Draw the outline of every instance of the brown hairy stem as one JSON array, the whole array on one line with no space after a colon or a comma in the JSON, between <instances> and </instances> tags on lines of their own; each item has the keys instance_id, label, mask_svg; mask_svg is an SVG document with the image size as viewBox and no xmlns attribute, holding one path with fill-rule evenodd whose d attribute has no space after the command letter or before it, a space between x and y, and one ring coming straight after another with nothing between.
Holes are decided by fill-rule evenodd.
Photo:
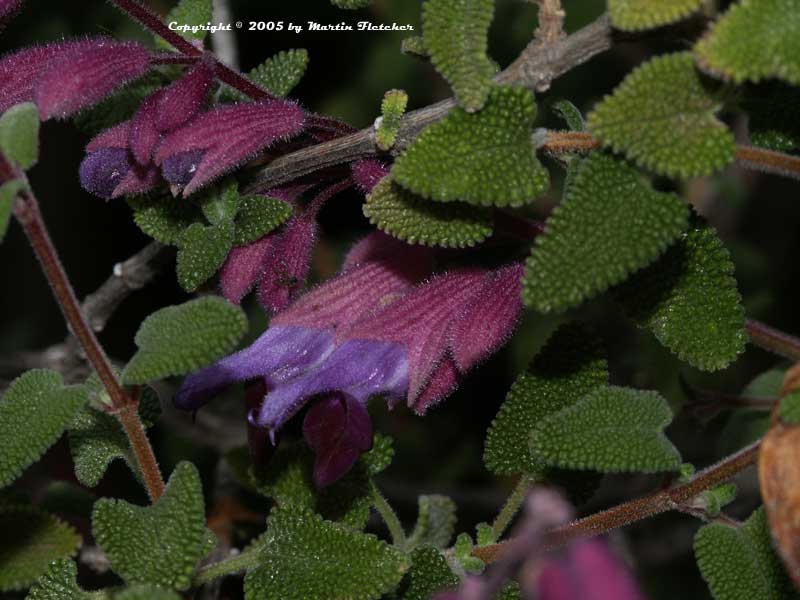
<instances>
[{"instance_id":1,"label":"brown hairy stem","mask_svg":"<svg viewBox=\"0 0 800 600\"><path fill-rule=\"evenodd\" d=\"M113 408L130 442L148 492L154 502L163 493L164 485L154 454L137 413L138 399L130 397L123 388L117 377L105 352L83 314L78 300L50 237L35 197L29 189L24 189L16 196L13 214L22 227L37 257L57 302L69 327L79 342L89 362L98 375L112 401ZM26 177L22 173L17 172L0 154L0 182Z\"/></svg>"},{"instance_id":2,"label":"brown hairy stem","mask_svg":"<svg viewBox=\"0 0 800 600\"><path fill-rule=\"evenodd\" d=\"M752 344L779 356L787 358L794 361L800 361L800 339L756 320L748 319L746 323L746 328Z\"/></svg>"},{"instance_id":3,"label":"brown hairy stem","mask_svg":"<svg viewBox=\"0 0 800 600\"><path fill-rule=\"evenodd\" d=\"M724 483L757 461L761 439L697 474L690 481L621 504L617 506L571 522L548 532L546 538L547 547L553 548L561 546L575 539L595 536L671 510L679 510L700 493ZM472 554L487 563L496 562L513 543L513 539L499 543L476 548Z\"/></svg>"}]
</instances>

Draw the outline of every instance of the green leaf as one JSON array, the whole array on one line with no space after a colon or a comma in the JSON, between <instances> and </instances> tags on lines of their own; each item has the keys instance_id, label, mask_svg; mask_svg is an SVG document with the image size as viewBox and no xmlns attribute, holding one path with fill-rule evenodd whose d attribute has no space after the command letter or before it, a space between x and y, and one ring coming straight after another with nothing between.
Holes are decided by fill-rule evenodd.
<instances>
[{"instance_id":1,"label":"green leaf","mask_svg":"<svg viewBox=\"0 0 800 600\"><path fill-rule=\"evenodd\" d=\"M411 567L402 580L396 594L397 600L429 600L435 597L436 593L459 585L460 580L450 569L446 560L440 551L431 546L422 546L410 552Z\"/></svg>"},{"instance_id":2,"label":"green leaf","mask_svg":"<svg viewBox=\"0 0 800 600\"><path fill-rule=\"evenodd\" d=\"M81 386L64 387L61 375L55 372L46 370L33 370L25 373L12 382L0 402L0 488L9 485L30 465L39 459L61 436L87 399L85 389Z\"/></svg>"},{"instance_id":3,"label":"green leaf","mask_svg":"<svg viewBox=\"0 0 800 600\"><path fill-rule=\"evenodd\" d=\"M567 123L568 128L572 131L585 131L586 125L584 118L581 112L574 104L567 100L560 100L553 105L552 108L555 113Z\"/></svg>"},{"instance_id":4,"label":"green leaf","mask_svg":"<svg viewBox=\"0 0 800 600\"><path fill-rule=\"evenodd\" d=\"M725 368L745 349L747 338L745 330L745 314L733 274L734 268L728 252L712 228L697 216L689 229L664 256L614 290L615 296L638 325L650 330L658 340L683 360L698 368L709 371Z\"/></svg>"},{"instance_id":5,"label":"green leaf","mask_svg":"<svg viewBox=\"0 0 800 600\"><path fill-rule=\"evenodd\" d=\"M770 78L778 78L795 85L800 85L800 17L795 0L743 0L732 6L713 26L707 35L698 42L694 49L702 67L712 73L732 80L737 83L748 81L756 82Z\"/></svg>"},{"instance_id":6,"label":"green leaf","mask_svg":"<svg viewBox=\"0 0 800 600\"><path fill-rule=\"evenodd\" d=\"M240 198L240 205L239 212L236 218L236 227L234 239L234 245L244 245L256 241L285 222L292 214L292 206L283 200L261 196L245 196Z\"/></svg>"},{"instance_id":7,"label":"green leaf","mask_svg":"<svg viewBox=\"0 0 800 600\"><path fill-rule=\"evenodd\" d=\"M110 463L117 459L124 459L134 473L138 473L136 463L132 456L128 439L119 422L115 417L90 404L81 408L69 428L68 437L76 475L79 482L88 487L94 487L98 485ZM146 427L151 427L160 415L160 405L158 397L151 388L144 388L141 393L138 409L140 418ZM94 376L91 380L96 390L100 381Z\"/></svg>"},{"instance_id":8,"label":"green leaf","mask_svg":"<svg viewBox=\"0 0 800 600\"><path fill-rule=\"evenodd\" d=\"M167 24L174 22L179 26L201 26L206 25L213 20L212 0L180 0L176 6L170 11L165 20ZM184 37L193 40L204 40L209 31L199 30L195 32L190 31L186 32L182 31L176 32ZM172 49L171 45L158 36L154 36L157 48Z\"/></svg>"},{"instance_id":9,"label":"green leaf","mask_svg":"<svg viewBox=\"0 0 800 600\"><path fill-rule=\"evenodd\" d=\"M629 31L637 31L654 28L681 20L701 8L703 0L608 0L608 9L613 26L619 29Z\"/></svg>"},{"instance_id":10,"label":"green leaf","mask_svg":"<svg viewBox=\"0 0 800 600\"><path fill-rule=\"evenodd\" d=\"M306 49L290 49L277 53L249 72L247 77L257 84L279 97L286 97L300 81L304 75L309 62L309 56ZM250 101L249 97L234 89L228 87L225 91L225 98L236 101Z\"/></svg>"},{"instance_id":11,"label":"green leaf","mask_svg":"<svg viewBox=\"0 0 800 600\"><path fill-rule=\"evenodd\" d=\"M625 154L639 165L670 177L689 178L714 173L732 162L736 151L734 137L731 131L713 115L723 106L718 95L709 91L695 67L692 55L686 52L656 57L633 71L615 90L612 95L606 97L589 116L588 129L607 146Z\"/></svg>"},{"instance_id":12,"label":"green leaf","mask_svg":"<svg viewBox=\"0 0 800 600\"><path fill-rule=\"evenodd\" d=\"M403 40L401 44L401 51L403 54L407 54L428 60L429 56L429 52L425 44L424 38L421 36L411 36Z\"/></svg>"},{"instance_id":13,"label":"green leaf","mask_svg":"<svg viewBox=\"0 0 800 600\"><path fill-rule=\"evenodd\" d=\"M531 451L536 458L548 465L573 469L590 469L602 472L646 472L677 471L682 463L677 450L665 436L662 430L671 422L672 414L666 401L656 392L610 386L596 388L575 404L543 418L533 429L530 439Z\"/></svg>"},{"instance_id":14,"label":"green leaf","mask_svg":"<svg viewBox=\"0 0 800 600\"><path fill-rule=\"evenodd\" d=\"M180 237L177 258L176 272L179 283L187 292L194 292L202 284L215 275L226 259L234 241L235 228L231 222L224 222L219 225L206 226L196 223L187 228Z\"/></svg>"},{"instance_id":15,"label":"green leaf","mask_svg":"<svg viewBox=\"0 0 800 600\"><path fill-rule=\"evenodd\" d=\"M796 425L800 424L800 390L795 390L781 399L779 406L778 417L784 422L791 425Z\"/></svg>"},{"instance_id":16,"label":"green leaf","mask_svg":"<svg viewBox=\"0 0 800 600\"><path fill-rule=\"evenodd\" d=\"M170 80L157 70L152 70L110 95L99 104L74 116L72 121L82 130L93 137L102 131L129 119L134 115L145 98L157 90L169 84Z\"/></svg>"},{"instance_id":17,"label":"green leaf","mask_svg":"<svg viewBox=\"0 0 800 600\"><path fill-rule=\"evenodd\" d=\"M385 93L381 107L382 117L376 131L376 141L379 148L385 151L389 150L394 144L407 106L408 96L406 92L402 90L390 90Z\"/></svg>"},{"instance_id":18,"label":"green leaf","mask_svg":"<svg viewBox=\"0 0 800 600\"><path fill-rule=\"evenodd\" d=\"M366 466L369 474L373 476L385 470L391 463L394 457L395 452L392 438L379 433L375 433L373 441L373 448L361 456L361 460Z\"/></svg>"},{"instance_id":19,"label":"green leaf","mask_svg":"<svg viewBox=\"0 0 800 600\"><path fill-rule=\"evenodd\" d=\"M799 597L788 579L778 558L772 548L765 510L762 506L750 516L741 528L735 528L719 523L712 523L701 528L695 536L694 551L702 576L708 584L715 600L788 600Z\"/></svg>"},{"instance_id":20,"label":"green leaf","mask_svg":"<svg viewBox=\"0 0 800 600\"><path fill-rule=\"evenodd\" d=\"M2 243L7 232L10 221L13 211L13 205L19 191L27 186L23 180L12 180L0 185L0 243Z\"/></svg>"},{"instance_id":21,"label":"green leaf","mask_svg":"<svg viewBox=\"0 0 800 600\"><path fill-rule=\"evenodd\" d=\"M574 404L589 392L608 383L608 368L601 341L581 324L573 323L560 327L540 353L532 362L528 370L517 378L488 431L484 454L484 461L488 469L498 475L531 474L546 474L546 465L534 458L529 449L530 432L544 418Z\"/></svg>"},{"instance_id":22,"label":"green leaf","mask_svg":"<svg viewBox=\"0 0 800 600\"><path fill-rule=\"evenodd\" d=\"M355 529L363 529L368 519L371 500L369 481L369 468L364 458L360 459L347 475L332 485L322 489L317 489L312 479L314 459L313 452L303 443L282 445L272 458L263 472L254 472L251 476L251 483L258 492L274 500L280 506L294 506L311 509L328 520L341 522Z\"/></svg>"},{"instance_id":23,"label":"green leaf","mask_svg":"<svg viewBox=\"0 0 800 600\"><path fill-rule=\"evenodd\" d=\"M372 0L331 0L332 4L337 7L343 9L353 10L367 7L371 4Z\"/></svg>"},{"instance_id":24,"label":"green leaf","mask_svg":"<svg viewBox=\"0 0 800 600\"><path fill-rule=\"evenodd\" d=\"M485 106L479 113L471 114L459 108L453 109L444 119L427 127L407 150L396 161L391 172L396 181L404 187L424 197L443 202L460 200L472 204L488 206L519 206L531 201L542 194L549 186L549 174L536 157L531 134L532 126L537 111L532 93L522 88L494 87Z\"/></svg>"},{"instance_id":25,"label":"green leaf","mask_svg":"<svg viewBox=\"0 0 800 600\"><path fill-rule=\"evenodd\" d=\"M483 571L486 565L480 558L472 555L474 547L472 538L465 531L457 536L453 547L453 551L450 564L460 573L479 574Z\"/></svg>"},{"instance_id":26,"label":"green leaf","mask_svg":"<svg viewBox=\"0 0 800 600\"><path fill-rule=\"evenodd\" d=\"M200 211L194 203L162 197L141 197L127 200L134 212L134 222L144 233L158 241L170 245L177 245L184 231L193 224L200 222L202 218Z\"/></svg>"},{"instance_id":27,"label":"green leaf","mask_svg":"<svg viewBox=\"0 0 800 600\"><path fill-rule=\"evenodd\" d=\"M410 566L410 561L403 553L370 534L363 534L341 525L324 520L310 510L294 506L290 507L277 507L272 511L259 553L259 566L246 574L244 585L246 598L250 600L306 600L312 598L331 600L368 600L377 599L397 585Z\"/></svg>"},{"instance_id":28,"label":"green leaf","mask_svg":"<svg viewBox=\"0 0 800 600\"><path fill-rule=\"evenodd\" d=\"M635 169L604 154L596 153L581 162L574 180L569 186L564 200L548 218L545 231L536 238L523 280L523 298L526 304L541 312L561 311L575 306L626 279L629 275L655 261L688 226L689 210L680 198L673 194L654 191Z\"/></svg>"},{"instance_id":29,"label":"green leaf","mask_svg":"<svg viewBox=\"0 0 800 600\"><path fill-rule=\"evenodd\" d=\"M39 115L36 105L30 102L14 105L5 111L0 117L0 152L11 162L16 164L25 171L35 165L38 160L39 152L39 130L40 126Z\"/></svg>"},{"instance_id":30,"label":"green leaf","mask_svg":"<svg viewBox=\"0 0 800 600\"><path fill-rule=\"evenodd\" d=\"M81 589L77 584L77 567L74 561L67 559L59 559L52 562L45 573L38 578L27 594L26 600L93 600L93 595Z\"/></svg>"},{"instance_id":31,"label":"green leaf","mask_svg":"<svg viewBox=\"0 0 800 600\"><path fill-rule=\"evenodd\" d=\"M481 109L489 96L495 67L487 54L488 32L494 13L494 2L490 0L427 0L423 5L422 19L424 44L436 69L451 84L458 104L471 113Z\"/></svg>"},{"instance_id":32,"label":"green leaf","mask_svg":"<svg viewBox=\"0 0 800 600\"><path fill-rule=\"evenodd\" d=\"M800 104L800 89L777 81L772 81L758 85L747 86L742 105L748 116L748 125L751 141L753 145L779 152L788 152L800 148L800 112L797 108Z\"/></svg>"},{"instance_id":33,"label":"green leaf","mask_svg":"<svg viewBox=\"0 0 800 600\"><path fill-rule=\"evenodd\" d=\"M167 377L187 374L208 365L232 352L247 331L247 318L242 310L219 297L209 296L187 302L181 305L163 308L145 319L135 337L135 341L139 349L123 371L123 382L128 385L139 385Z\"/></svg>"},{"instance_id":34,"label":"green leaf","mask_svg":"<svg viewBox=\"0 0 800 600\"><path fill-rule=\"evenodd\" d=\"M57 559L69 557L76 553L82 542L80 535L70 526L55 517L30 506L0 506L0 529L3 533L0 543L0 591L18 590L29 586L39 577L46 572L50 563Z\"/></svg>"},{"instance_id":35,"label":"green leaf","mask_svg":"<svg viewBox=\"0 0 800 600\"><path fill-rule=\"evenodd\" d=\"M181 596L174 591L151 585L145 584L130 587L120 593L115 595L113 600L181 600Z\"/></svg>"},{"instance_id":36,"label":"green leaf","mask_svg":"<svg viewBox=\"0 0 800 600\"><path fill-rule=\"evenodd\" d=\"M183 590L189 587L194 569L206 548L206 534L204 505L201 482L197 470L191 463L182 462L175 468L163 494L155 504L145 507L135 506L123 500L102 498L96 502L92 517L93 536L111 561L114 571L129 584L145 583Z\"/></svg>"},{"instance_id":37,"label":"green leaf","mask_svg":"<svg viewBox=\"0 0 800 600\"><path fill-rule=\"evenodd\" d=\"M429 246L436 246L460 248L473 246L489 237L492 233L492 215L488 208L471 206L460 203L441 204L429 201L406 190L394 183L390 177L386 177L376 185L363 206L363 211L372 224L390 235L407 242Z\"/></svg>"},{"instance_id":38,"label":"green leaf","mask_svg":"<svg viewBox=\"0 0 800 600\"><path fill-rule=\"evenodd\" d=\"M418 519L413 531L408 540L409 547L428 545L437 548L445 548L450 542L454 534L457 519L456 514L457 506L451 498L441 495L421 495L418 499L419 510Z\"/></svg>"},{"instance_id":39,"label":"green leaf","mask_svg":"<svg viewBox=\"0 0 800 600\"><path fill-rule=\"evenodd\" d=\"M209 191L203 194L199 202L202 211L208 222L214 225L221 225L231 221L236 217L239 209L239 203L238 182L234 179L230 179L221 185L215 186Z\"/></svg>"}]
</instances>

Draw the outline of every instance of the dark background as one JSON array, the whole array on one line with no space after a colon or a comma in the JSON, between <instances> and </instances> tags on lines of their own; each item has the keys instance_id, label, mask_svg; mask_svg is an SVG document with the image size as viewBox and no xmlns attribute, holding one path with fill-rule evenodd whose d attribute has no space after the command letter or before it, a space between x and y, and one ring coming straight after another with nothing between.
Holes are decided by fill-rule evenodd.
<instances>
[{"instance_id":1,"label":"dark background","mask_svg":"<svg viewBox=\"0 0 800 600\"><path fill-rule=\"evenodd\" d=\"M417 493L450 493L460 505L459 531L471 531L478 521L491 521L513 482L492 478L483 467L481 458L484 433L512 381L560 319L528 314L511 344L466 380L458 392L421 420L400 407L392 413L373 402L377 430L394 437L398 455L380 483L409 526L414 521ZM797 183L731 168L715 177L691 182L682 192L716 226L731 251L748 314L790 332L800 332L797 292L800 207ZM306 108L347 120L358 128L370 125L378 113L383 92L394 87L408 91L411 110L448 96L448 87L426 63L398 52L405 33L241 32L237 33L243 70L248 70L279 50L304 46L310 53L309 70L293 94ZM599 330L607 343L614 383L660 389L679 414L669 432L688 460L701 467L745 443L762 417L749 413L723 414L704 425L680 409L686 400L678 375L697 387L735 392L778 360L752 348L727 370L709 376L682 365L648 336L632 328L612 305L600 299L578 312ZM69 122L49 122L43 128L41 161L30 174L53 238L80 297L91 292L108 277L115 263L132 255L149 241L133 223L124 201L103 202L81 190L76 173L88 137ZM0 381L12 379L19 353L39 350L62 341L67 330L20 230L13 226L0 251L0 332ZM687 516L667 515L630 528L614 541L635 564L641 581L652 598L709 598L691 556L691 539L699 523ZM151 38L101 0L74 2L28 0L25 11L0 37L0 51L68 36L105 34L147 41ZM627 41L557 81L549 92L541 95L539 126L559 127L548 106L565 97L586 111L650 54L690 47L692 30L678 29L640 41ZM295 2L231 1L234 20L345 22L409 23L418 28L420 3L412 0L377 0L372 8L354 12L338 10L325 0ZM238 390L211 408L229 427L205 440L185 417L173 415L155 429L156 446L166 472L179 459L193 459L212 477L216 460L213 445L231 447L243 443L242 431L226 417L242 412ZM126 301L100 337L111 355L122 362L134 352L133 336L141 319L158 308L186 300L169 267L155 282ZM315 259L316 279L335 272L342 251L369 227L360 210L361 198L352 192L333 199L322 212L323 237ZM536 24L536 8L532 3L499 0L490 40L490 54L505 67L527 43ZM599 509L650 489L658 482L644 477L609 477L583 512ZM603 0L564 0L570 32L603 12ZM98 493L137 493L124 466L114 466ZM753 475L741 480L741 498L730 508L733 516L744 518L758 501ZM543 216L558 198L558 167L550 163L556 184L548 197L530 211ZM250 302L252 336L262 331L266 320ZM744 119L733 113L724 116L740 135L745 131ZM43 468L56 469L65 448L57 447ZM161 0L148 2L164 15L171 5ZM168 406L170 388L161 396Z\"/></svg>"}]
</instances>

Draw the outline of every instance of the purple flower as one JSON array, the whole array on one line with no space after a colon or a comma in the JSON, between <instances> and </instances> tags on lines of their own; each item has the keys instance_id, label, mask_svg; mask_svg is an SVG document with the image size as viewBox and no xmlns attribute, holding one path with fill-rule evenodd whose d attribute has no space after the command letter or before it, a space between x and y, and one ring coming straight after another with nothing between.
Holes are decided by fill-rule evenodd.
<instances>
[{"instance_id":1,"label":"purple flower","mask_svg":"<svg viewBox=\"0 0 800 600\"><path fill-rule=\"evenodd\" d=\"M316 457L313 475L315 485L319 488L325 487L333 483L349 470L361 454L371 449L373 441L373 433L371 420L364 404L354 397L340 393L333 393L318 400L307 413L303 425L303 436L309 446L314 450Z\"/></svg>"},{"instance_id":2,"label":"purple flower","mask_svg":"<svg viewBox=\"0 0 800 600\"><path fill-rule=\"evenodd\" d=\"M450 393L455 387L461 374L465 373L501 345L513 331L522 308L520 297L521 265L514 264L496 271L465 269L440 275L369 317L360 320L337 332L337 341L363 339L402 344L408 351L410 379L407 402L417 413L424 413L428 407Z\"/></svg>"},{"instance_id":3,"label":"purple flower","mask_svg":"<svg viewBox=\"0 0 800 600\"><path fill-rule=\"evenodd\" d=\"M66 117L99 102L117 88L146 73L150 65L150 58L148 50L140 44L133 42L118 42L102 38L94 40L90 45L63 53L55 53L49 57L47 67L42 73L35 87L34 96L41 116L44 120L54 117Z\"/></svg>"},{"instance_id":4,"label":"purple flower","mask_svg":"<svg viewBox=\"0 0 800 600\"><path fill-rule=\"evenodd\" d=\"M81 164L79 172L82 187L91 193L106 199L147 192L157 186L161 181L160 171L151 163L145 166L140 165L134 161L128 149L131 123L128 121L104 131L87 144L87 155Z\"/></svg>"},{"instance_id":5,"label":"purple flower","mask_svg":"<svg viewBox=\"0 0 800 600\"><path fill-rule=\"evenodd\" d=\"M202 114L166 137L155 152L155 163L164 166L166 176L173 181L187 181L182 195L187 196L244 163L278 140L287 139L303 130L305 122L305 112L295 104L281 100L223 106ZM197 153L193 161L184 161L192 167L182 172L176 168L175 159L183 160L189 151Z\"/></svg>"}]
</instances>

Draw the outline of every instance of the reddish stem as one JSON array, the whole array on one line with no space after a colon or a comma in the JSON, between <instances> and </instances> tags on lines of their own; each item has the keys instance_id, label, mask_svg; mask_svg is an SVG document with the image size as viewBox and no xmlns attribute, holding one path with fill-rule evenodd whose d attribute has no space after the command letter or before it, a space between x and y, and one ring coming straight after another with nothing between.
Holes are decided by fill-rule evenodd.
<instances>
[{"instance_id":1,"label":"reddish stem","mask_svg":"<svg viewBox=\"0 0 800 600\"><path fill-rule=\"evenodd\" d=\"M136 399L128 397L116 376L108 358L81 311L80 305L46 228L35 196L29 190L23 190L17 196L14 206L14 215L22 227L38 259L68 325L83 349L88 360L96 372L112 400L114 409L129 439L150 497L155 502L163 492L164 484L155 457L138 416ZM24 177L24 174L17 172L0 154L0 182Z\"/></svg>"},{"instance_id":2,"label":"reddish stem","mask_svg":"<svg viewBox=\"0 0 800 600\"><path fill-rule=\"evenodd\" d=\"M592 537L670 510L678 510L700 493L726 482L746 468L754 464L758 457L761 440L758 441L697 474L688 482L624 503L612 508L574 521L564 526L550 531L547 536L547 544L550 548L561 546L579 537ZM485 562L490 563L500 559L513 542L512 540L477 548L472 553Z\"/></svg>"},{"instance_id":3,"label":"reddish stem","mask_svg":"<svg viewBox=\"0 0 800 600\"><path fill-rule=\"evenodd\" d=\"M189 57L200 57L204 55L204 51L196 47L189 41L178 33L169 29L156 14L142 4L137 0L110 0L112 4L135 20L152 33L162 38L180 52ZM272 100L276 97L234 70L214 59L216 75L220 80L256 101Z\"/></svg>"},{"instance_id":4,"label":"reddish stem","mask_svg":"<svg viewBox=\"0 0 800 600\"><path fill-rule=\"evenodd\" d=\"M800 339L755 320L747 319L746 328L749 335L751 343L765 350L794 361L800 361Z\"/></svg>"}]
</instances>

